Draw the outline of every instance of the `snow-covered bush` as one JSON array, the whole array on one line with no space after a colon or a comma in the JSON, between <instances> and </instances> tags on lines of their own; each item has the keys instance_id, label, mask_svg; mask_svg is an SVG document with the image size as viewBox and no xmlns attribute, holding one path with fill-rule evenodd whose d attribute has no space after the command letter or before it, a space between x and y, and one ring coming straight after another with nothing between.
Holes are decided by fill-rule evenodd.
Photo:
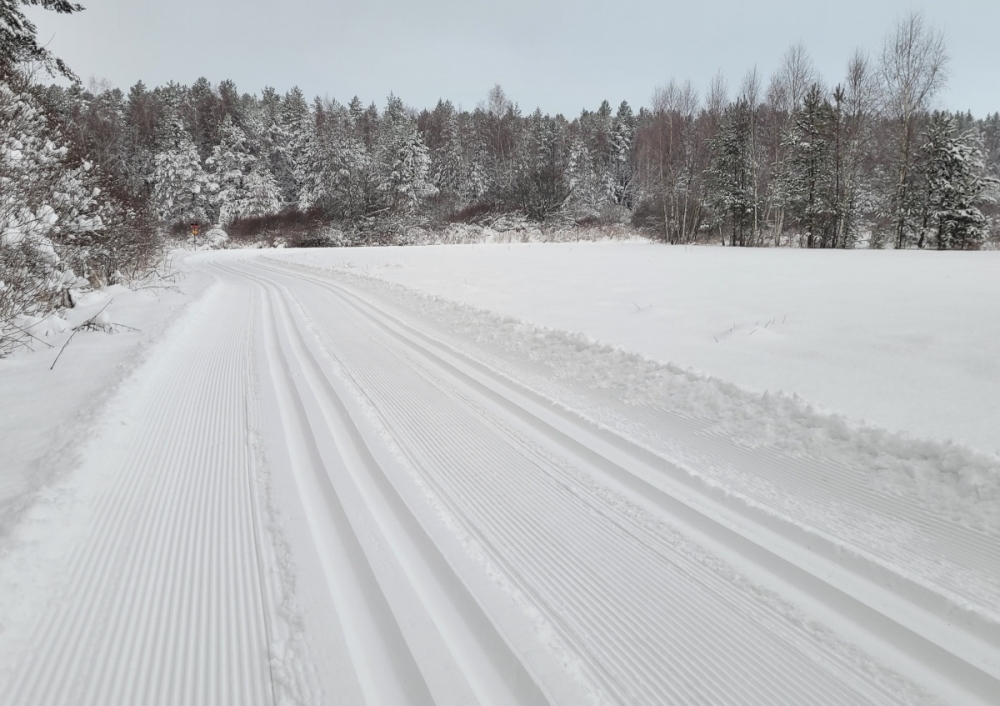
<instances>
[{"instance_id":1,"label":"snow-covered bush","mask_svg":"<svg viewBox=\"0 0 1000 706\"><path fill-rule=\"evenodd\" d=\"M39 105L29 92L0 81L0 283L0 355L23 336L14 322L19 315L42 313L65 302L68 288L80 285L80 272L71 267L75 258L64 259L64 245L104 229L97 202L100 192L89 176L91 165L85 162L73 168L66 160L67 149L54 143Z\"/></svg>"}]
</instances>

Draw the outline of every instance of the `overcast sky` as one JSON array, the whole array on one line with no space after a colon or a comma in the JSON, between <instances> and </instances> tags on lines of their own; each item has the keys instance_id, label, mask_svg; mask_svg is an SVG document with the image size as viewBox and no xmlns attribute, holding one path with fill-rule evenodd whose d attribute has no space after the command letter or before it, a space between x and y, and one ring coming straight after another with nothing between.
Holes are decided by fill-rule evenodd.
<instances>
[{"instance_id":1,"label":"overcast sky","mask_svg":"<svg viewBox=\"0 0 1000 706\"><path fill-rule=\"evenodd\" d=\"M972 111L977 117L1000 110L1000 0L842 0L820 3L797 0L684 0L351 0L82 0L86 11L67 17L28 7L39 29L39 39L85 79L95 75L124 89L141 79L150 87L172 80L188 84L203 75L214 83L231 77L243 92L257 92L267 84L284 91L296 84L309 96L326 96L345 101L356 95L380 105L391 91L415 108L432 107L442 96L471 110L497 82L526 113L536 108L573 117L583 108L595 109L605 97L616 107L623 98L635 106L648 105L654 88L673 78L691 80L703 95L713 74L721 70L733 89L754 64L767 78L790 45L802 41L829 85L841 80L847 60L857 46L877 54L886 31L909 9L922 10L930 23L944 31L951 59L949 88L939 98L940 107Z\"/></svg>"}]
</instances>

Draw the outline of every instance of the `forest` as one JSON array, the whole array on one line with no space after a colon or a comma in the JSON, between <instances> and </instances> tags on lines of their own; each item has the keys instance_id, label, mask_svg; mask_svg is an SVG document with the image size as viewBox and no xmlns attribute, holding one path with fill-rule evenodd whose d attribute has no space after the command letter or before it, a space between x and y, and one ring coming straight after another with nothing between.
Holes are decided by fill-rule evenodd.
<instances>
[{"instance_id":1,"label":"forest","mask_svg":"<svg viewBox=\"0 0 1000 706\"><path fill-rule=\"evenodd\" d=\"M750 247L983 249L1000 245L1000 113L981 117L935 109L949 71L944 36L918 13L902 17L872 54L859 50L834 81L819 75L802 44L787 49L779 69L767 78L754 68L732 86L719 74L703 92L689 82L670 81L653 91L649 106L602 103L573 117L524 110L498 84L470 111L442 98L434 107L412 108L393 94L381 105L307 97L299 90L246 92L230 81L148 87L140 82L124 91L96 78L85 83L36 41L34 28L21 11L25 3L68 14L83 9L65 0L0 0L0 323L10 331L19 315L70 304L73 288L138 278L156 264L170 241L186 237L191 223L223 233L231 245L402 244L464 224L531 224L538 228L626 228L665 242Z\"/></svg>"}]
</instances>

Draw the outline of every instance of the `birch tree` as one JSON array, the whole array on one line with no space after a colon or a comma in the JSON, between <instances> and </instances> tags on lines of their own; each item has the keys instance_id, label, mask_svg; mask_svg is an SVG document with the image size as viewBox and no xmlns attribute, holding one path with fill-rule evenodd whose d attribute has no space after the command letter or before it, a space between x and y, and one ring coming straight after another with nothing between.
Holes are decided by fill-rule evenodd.
<instances>
[{"instance_id":1,"label":"birch tree","mask_svg":"<svg viewBox=\"0 0 1000 706\"><path fill-rule=\"evenodd\" d=\"M891 216L896 247L901 248L914 243L917 229L914 219L917 211L914 201L918 196L913 189L913 170L920 116L926 112L935 96L946 84L948 59L943 33L928 26L921 13L913 12L901 18L885 39L880 60L879 73L884 113L895 125L895 147L894 182L890 204Z\"/></svg>"}]
</instances>

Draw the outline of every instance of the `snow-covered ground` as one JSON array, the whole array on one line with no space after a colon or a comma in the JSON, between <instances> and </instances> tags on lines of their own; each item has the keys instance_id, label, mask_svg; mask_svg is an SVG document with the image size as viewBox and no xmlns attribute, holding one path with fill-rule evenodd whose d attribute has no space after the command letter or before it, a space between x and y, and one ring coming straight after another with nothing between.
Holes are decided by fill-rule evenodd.
<instances>
[{"instance_id":1,"label":"snow-covered ground","mask_svg":"<svg viewBox=\"0 0 1000 706\"><path fill-rule=\"evenodd\" d=\"M100 410L111 400L128 374L142 364L151 347L190 302L212 282L191 271L129 288L117 285L78 296L77 306L61 317L27 318L20 322L29 336L29 346L10 358L0 359L0 469L0 530L7 526L28 497L77 463L81 444L93 435L93 426L100 422ZM98 315L105 330L82 330L74 334L73 329Z\"/></svg>"},{"instance_id":2,"label":"snow-covered ground","mask_svg":"<svg viewBox=\"0 0 1000 706\"><path fill-rule=\"evenodd\" d=\"M49 350L0 362L0 414L8 520L0 535L0 691L17 704L803 704L992 704L1000 690L1000 466L985 425L972 435L943 411L940 425L918 426L927 411L965 402L970 420L998 415L978 393L997 390L995 323L998 309L989 274L994 254L828 253L749 252L611 243L599 244L199 253L187 259L189 291L156 304L139 293L119 293L141 333L77 334L93 354L73 343L48 379ZM905 355L905 342L930 329L951 332L925 342L923 358ZM71 394L31 395L48 383L69 386ZM830 415L829 410L868 420L904 434ZM929 379L919 396L905 382ZM100 306L96 295L74 317Z\"/></svg>"},{"instance_id":3,"label":"snow-covered ground","mask_svg":"<svg viewBox=\"0 0 1000 706\"><path fill-rule=\"evenodd\" d=\"M794 393L819 409L921 437L962 442L987 452L1000 453L1000 252L842 251L666 246L657 243L613 242L593 243L434 246L415 249L387 248L289 252L281 257L315 265L342 268L558 330L583 333L587 337L731 382L749 391Z\"/></svg>"}]
</instances>

